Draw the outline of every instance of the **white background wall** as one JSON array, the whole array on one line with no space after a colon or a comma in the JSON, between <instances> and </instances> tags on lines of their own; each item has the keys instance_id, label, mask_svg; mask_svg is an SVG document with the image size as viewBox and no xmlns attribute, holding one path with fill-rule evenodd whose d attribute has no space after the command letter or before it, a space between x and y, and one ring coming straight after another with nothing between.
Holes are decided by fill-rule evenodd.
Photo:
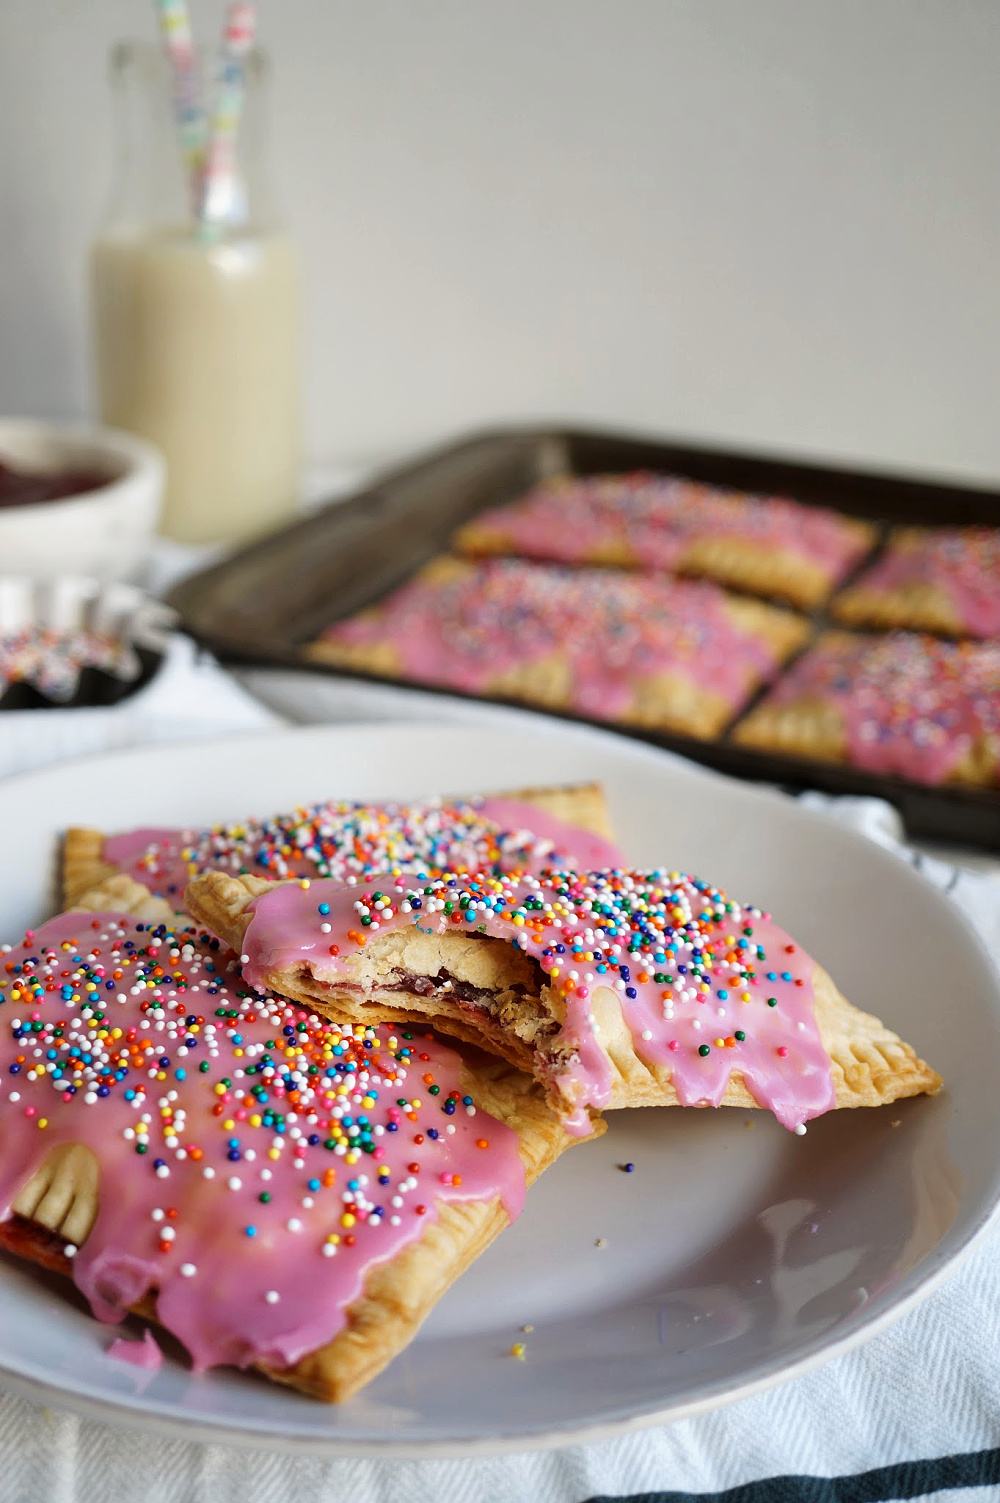
<instances>
[{"instance_id":1,"label":"white background wall","mask_svg":"<svg viewBox=\"0 0 1000 1503\"><path fill-rule=\"evenodd\" d=\"M497 418L555 416L1000 480L1000 3L996 0L262 0L260 30L275 59L274 154L283 202L303 248L308 299L308 419L311 452L322 457L378 454ZM0 411L85 412L89 402L83 258L109 183L111 141L104 54L121 35L155 35L150 0L0 0ZM213 0L190 0L198 29L211 36L222 8Z\"/></svg>"}]
</instances>

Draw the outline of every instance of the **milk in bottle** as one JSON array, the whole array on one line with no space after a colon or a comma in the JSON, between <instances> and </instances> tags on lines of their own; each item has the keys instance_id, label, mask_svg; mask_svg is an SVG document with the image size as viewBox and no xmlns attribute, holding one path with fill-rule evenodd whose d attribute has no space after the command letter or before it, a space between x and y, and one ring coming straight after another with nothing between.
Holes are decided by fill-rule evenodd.
<instances>
[{"instance_id":1,"label":"milk in bottle","mask_svg":"<svg viewBox=\"0 0 1000 1503\"><path fill-rule=\"evenodd\" d=\"M102 422L137 433L158 445L167 459L167 488L161 529L170 537L192 543L240 540L279 522L296 508L300 436L298 267L294 245L274 216L263 180L261 102L265 71L260 53L247 58L245 98L234 157L233 187L225 218L206 231L192 212L192 195L177 146L169 63L158 47L123 43L112 56L112 76L118 108L119 171L110 214L91 249L91 292L98 405Z\"/></svg>"}]
</instances>

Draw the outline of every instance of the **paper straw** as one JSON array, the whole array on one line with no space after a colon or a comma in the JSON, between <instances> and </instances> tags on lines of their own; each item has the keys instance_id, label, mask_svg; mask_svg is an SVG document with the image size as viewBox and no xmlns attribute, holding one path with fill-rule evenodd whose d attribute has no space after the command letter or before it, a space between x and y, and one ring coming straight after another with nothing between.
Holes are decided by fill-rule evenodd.
<instances>
[{"instance_id":1,"label":"paper straw","mask_svg":"<svg viewBox=\"0 0 1000 1503\"><path fill-rule=\"evenodd\" d=\"M204 239L215 239L235 205L238 187L235 150L245 91L245 59L253 44L256 30L256 6L249 0L232 0L227 9L224 25L216 101L213 109L206 156L200 213L199 236Z\"/></svg>"},{"instance_id":2,"label":"paper straw","mask_svg":"<svg viewBox=\"0 0 1000 1503\"><path fill-rule=\"evenodd\" d=\"M197 213L202 197L202 179L206 141L206 121L200 95L196 58L186 0L155 0L162 40L172 67L174 108L182 159L188 178L192 205Z\"/></svg>"}]
</instances>

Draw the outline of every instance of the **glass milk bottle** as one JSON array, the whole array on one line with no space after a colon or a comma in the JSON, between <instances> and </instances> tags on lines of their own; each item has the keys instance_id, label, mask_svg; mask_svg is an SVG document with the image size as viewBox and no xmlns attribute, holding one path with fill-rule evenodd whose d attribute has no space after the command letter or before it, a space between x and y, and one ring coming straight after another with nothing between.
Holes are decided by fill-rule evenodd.
<instances>
[{"instance_id":1,"label":"glass milk bottle","mask_svg":"<svg viewBox=\"0 0 1000 1503\"><path fill-rule=\"evenodd\" d=\"M118 163L110 211L90 254L99 415L106 424L132 431L158 444L167 459L167 489L161 530L169 537L191 543L240 540L280 522L296 508L300 434L298 266L294 246L274 216L263 172L265 59L251 51L245 64L245 91L229 176L214 187L213 219L205 223L203 190L183 165L173 102L174 81L170 61L158 46L126 43L113 50L111 73L115 99Z\"/></svg>"}]
</instances>

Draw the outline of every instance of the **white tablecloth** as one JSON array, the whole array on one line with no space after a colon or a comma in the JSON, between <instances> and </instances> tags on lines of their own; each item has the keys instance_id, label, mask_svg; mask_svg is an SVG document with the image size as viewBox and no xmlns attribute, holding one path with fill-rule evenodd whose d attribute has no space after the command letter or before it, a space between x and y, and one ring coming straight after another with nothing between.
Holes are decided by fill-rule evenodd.
<instances>
[{"instance_id":1,"label":"white tablecloth","mask_svg":"<svg viewBox=\"0 0 1000 1503\"><path fill-rule=\"evenodd\" d=\"M36 1407L0 1392L0 1500L4 1503L186 1503L478 1503L569 1503L642 1495L645 1503L712 1497L724 1489L727 1503L850 1503L938 1495L962 1503L1000 1497L1000 1232L995 1226L955 1275L915 1311L858 1350L779 1388L707 1415L598 1444L475 1461L321 1461L157 1437ZM97 711L34 711L0 717L0 776L106 747L271 727L281 715L296 720L384 719L421 711L421 697L295 674L256 671L240 675L255 697L182 638L176 638L165 671L141 694L117 708ZM830 800L811 794L843 819L915 863L964 908L1000 960L1000 875L986 862L973 871L902 847L896 814L879 800ZM452 702L450 719L496 724L507 711Z\"/></svg>"}]
</instances>

